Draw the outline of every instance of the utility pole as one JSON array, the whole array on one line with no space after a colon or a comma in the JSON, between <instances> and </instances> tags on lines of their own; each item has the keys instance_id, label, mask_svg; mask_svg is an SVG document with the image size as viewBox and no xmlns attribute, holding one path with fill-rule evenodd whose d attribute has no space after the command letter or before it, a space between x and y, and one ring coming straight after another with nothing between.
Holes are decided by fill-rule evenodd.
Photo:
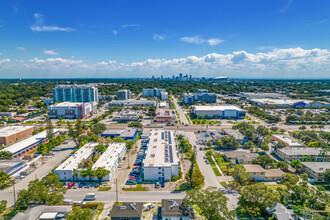
<instances>
[{"instance_id":1,"label":"utility pole","mask_svg":"<svg viewBox=\"0 0 330 220\"><path fill-rule=\"evenodd\" d=\"M15 187L15 183L13 183L13 193L14 201L14 205L16 202L16 198Z\"/></svg>"},{"instance_id":2,"label":"utility pole","mask_svg":"<svg viewBox=\"0 0 330 220\"><path fill-rule=\"evenodd\" d=\"M118 184L117 180L118 180L116 177L116 202L118 205L118 186L117 188Z\"/></svg>"},{"instance_id":3,"label":"utility pole","mask_svg":"<svg viewBox=\"0 0 330 220\"><path fill-rule=\"evenodd\" d=\"M130 151L128 151L127 154L127 161L128 163L127 168L128 168L130 163L129 162L129 157Z\"/></svg>"}]
</instances>

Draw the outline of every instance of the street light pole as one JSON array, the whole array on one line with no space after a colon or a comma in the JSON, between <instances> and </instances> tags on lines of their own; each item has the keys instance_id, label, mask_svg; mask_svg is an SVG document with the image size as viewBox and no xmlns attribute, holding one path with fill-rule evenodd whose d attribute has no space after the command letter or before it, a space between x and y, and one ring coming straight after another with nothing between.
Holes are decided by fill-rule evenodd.
<instances>
[{"instance_id":1,"label":"street light pole","mask_svg":"<svg viewBox=\"0 0 330 220\"><path fill-rule=\"evenodd\" d=\"M16 198L15 187L15 183L13 183L13 193L14 201L14 205L16 202Z\"/></svg>"}]
</instances>

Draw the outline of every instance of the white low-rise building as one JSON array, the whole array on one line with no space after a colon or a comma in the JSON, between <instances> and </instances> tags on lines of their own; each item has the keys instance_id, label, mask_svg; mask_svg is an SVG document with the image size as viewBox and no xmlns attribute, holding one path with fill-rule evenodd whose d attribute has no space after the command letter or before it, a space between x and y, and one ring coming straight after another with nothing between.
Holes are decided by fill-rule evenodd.
<instances>
[{"instance_id":1,"label":"white low-rise building","mask_svg":"<svg viewBox=\"0 0 330 220\"><path fill-rule=\"evenodd\" d=\"M277 149L274 153L283 160L289 163L294 160L299 160L301 161L304 156L308 156L312 157L313 161L322 162L330 162L330 155L322 154L322 149L320 148L300 147L286 147L288 148Z\"/></svg>"},{"instance_id":2,"label":"white low-rise building","mask_svg":"<svg viewBox=\"0 0 330 220\"><path fill-rule=\"evenodd\" d=\"M323 102L310 100L303 100L285 99L281 99L261 98L257 98L255 99L250 99L251 102L259 106L263 106L281 108L293 107L308 108L317 108L319 109L325 107L330 106L330 103Z\"/></svg>"},{"instance_id":3,"label":"white low-rise building","mask_svg":"<svg viewBox=\"0 0 330 220\"><path fill-rule=\"evenodd\" d=\"M222 119L226 119L230 118L233 119L237 118L240 119L244 119L246 113L247 112L238 106L234 105L216 105L212 106L204 105L202 106L193 106L192 109L193 113L199 118L207 118Z\"/></svg>"},{"instance_id":4,"label":"white low-rise building","mask_svg":"<svg viewBox=\"0 0 330 220\"><path fill-rule=\"evenodd\" d=\"M109 145L107 149L100 157L93 166L92 168L95 170L100 167L110 171L110 173L103 177L101 181L109 181L115 172L116 169L121 158L122 158L126 151L126 143L124 142L119 142L115 143L115 142ZM95 176L94 180L98 180L97 176L96 178Z\"/></svg>"},{"instance_id":5,"label":"white low-rise building","mask_svg":"<svg viewBox=\"0 0 330 220\"><path fill-rule=\"evenodd\" d=\"M156 105L156 101L144 99L145 98L140 98L142 99L137 100L139 99L118 100L113 100L108 104L111 106L149 106Z\"/></svg>"},{"instance_id":6,"label":"white low-rise building","mask_svg":"<svg viewBox=\"0 0 330 220\"><path fill-rule=\"evenodd\" d=\"M64 119L80 119L91 115L97 111L97 103L95 102L78 103L76 102L62 102L64 103L59 103L49 106L48 107L48 117L52 119L58 119L60 116Z\"/></svg>"},{"instance_id":7,"label":"white low-rise building","mask_svg":"<svg viewBox=\"0 0 330 220\"><path fill-rule=\"evenodd\" d=\"M60 180L63 181L71 181L75 179L81 180L85 180L85 178L81 177L78 171L76 179L74 176L74 171L79 169L79 163L86 159L90 157L94 151L94 147L98 145L98 143L88 143L83 146L64 162L58 167L55 169L54 173L58 175Z\"/></svg>"},{"instance_id":8,"label":"white low-rise building","mask_svg":"<svg viewBox=\"0 0 330 220\"><path fill-rule=\"evenodd\" d=\"M54 173L58 175L61 181L74 181L72 180L85 181L90 180L95 181L100 180L96 177L89 178L89 176L83 177L81 176L81 172L85 168L79 168L79 164L93 155L95 146L99 143L88 143L79 149L74 155L70 157L63 163L59 167L55 169ZM126 151L126 143L122 142L123 143L112 143L108 146L106 150L95 163L92 167L92 170L95 170L100 167L110 171L110 173L104 176L101 181L109 181L113 175L118 165L118 163Z\"/></svg>"},{"instance_id":9,"label":"white low-rise building","mask_svg":"<svg viewBox=\"0 0 330 220\"><path fill-rule=\"evenodd\" d=\"M155 180L162 181L171 180L171 178L179 175L180 167L180 161L178 156L176 139L175 136L175 131L161 130L151 130L149 140L148 148L146 152L146 157L144 160L143 168L144 176L144 180Z\"/></svg>"},{"instance_id":10,"label":"white low-rise building","mask_svg":"<svg viewBox=\"0 0 330 220\"><path fill-rule=\"evenodd\" d=\"M283 134L273 134L272 136L272 140L283 143L288 147L305 147L305 145L294 138Z\"/></svg>"}]
</instances>

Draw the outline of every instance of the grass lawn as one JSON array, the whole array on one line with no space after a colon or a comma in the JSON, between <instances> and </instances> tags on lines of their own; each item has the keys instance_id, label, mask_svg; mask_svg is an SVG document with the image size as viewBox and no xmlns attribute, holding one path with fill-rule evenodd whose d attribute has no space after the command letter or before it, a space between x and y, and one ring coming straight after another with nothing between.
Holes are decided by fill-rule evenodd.
<instances>
[{"instance_id":1,"label":"grass lawn","mask_svg":"<svg viewBox=\"0 0 330 220\"><path fill-rule=\"evenodd\" d=\"M104 204L100 202L88 202L85 204L98 205L98 209L96 214L95 215L93 219L98 219L99 215L103 212L104 208Z\"/></svg>"},{"instance_id":2,"label":"grass lawn","mask_svg":"<svg viewBox=\"0 0 330 220\"><path fill-rule=\"evenodd\" d=\"M279 185L281 184L277 185L267 185L267 187L273 190L275 190L279 188L287 189L286 188L286 186L284 185Z\"/></svg>"},{"instance_id":3,"label":"grass lawn","mask_svg":"<svg viewBox=\"0 0 330 220\"><path fill-rule=\"evenodd\" d=\"M108 191L113 187L100 187L99 186L98 191Z\"/></svg>"},{"instance_id":4,"label":"grass lawn","mask_svg":"<svg viewBox=\"0 0 330 220\"><path fill-rule=\"evenodd\" d=\"M148 191L148 189L147 188L142 186L142 184L137 184L137 186L136 187L122 188L122 190L127 191Z\"/></svg>"},{"instance_id":5,"label":"grass lawn","mask_svg":"<svg viewBox=\"0 0 330 220\"><path fill-rule=\"evenodd\" d=\"M219 183L224 187L227 188L227 185L225 181L223 181Z\"/></svg>"}]
</instances>

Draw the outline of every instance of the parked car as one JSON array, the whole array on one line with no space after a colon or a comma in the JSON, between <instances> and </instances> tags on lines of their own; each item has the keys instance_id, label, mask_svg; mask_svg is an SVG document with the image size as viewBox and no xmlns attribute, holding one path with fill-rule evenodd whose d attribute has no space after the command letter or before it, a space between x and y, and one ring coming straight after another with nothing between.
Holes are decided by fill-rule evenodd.
<instances>
[{"instance_id":1,"label":"parked car","mask_svg":"<svg viewBox=\"0 0 330 220\"><path fill-rule=\"evenodd\" d=\"M165 186L165 181L162 181L161 183L161 187L164 188Z\"/></svg>"},{"instance_id":2,"label":"parked car","mask_svg":"<svg viewBox=\"0 0 330 220\"><path fill-rule=\"evenodd\" d=\"M205 163L208 165L211 163L207 160L205 160Z\"/></svg>"},{"instance_id":3,"label":"parked car","mask_svg":"<svg viewBox=\"0 0 330 220\"><path fill-rule=\"evenodd\" d=\"M75 183L73 187L71 188L76 189L79 187L78 183Z\"/></svg>"},{"instance_id":4,"label":"parked car","mask_svg":"<svg viewBox=\"0 0 330 220\"><path fill-rule=\"evenodd\" d=\"M155 183L155 188L159 188L160 183L158 182Z\"/></svg>"},{"instance_id":5,"label":"parked car","mask_svg":"<svg viewBox=\"0 0 330 220\"><path fill-rule=\"evenodd\" d=\"M29 173L25 171L21 172L20 171L20 175L25 176L27 176Z\"/></svg>"},{"instance_id":6,"label":"parked car","mask_svg":"<svg viewBox=\"0 0 330 220\"><path fill-rule=\"evenodd\" d=\"M75 184L75 182L70 182L72 183L69 183L67 188L69 189L73 188L73 187Z\"/></svg>"},{"instance_id":7,"label":"parked car","mask_svg":"<svg viewBox=\"0 0 330 220\"><path fill-rule=\"evenodd\" d=\"M79 183L79 188L80 188L84 187L85 183Z\"/></svg>"},{"instance_id":8,"label":"parked car","mask_svg":"<svg viewBox=\"0 0 330 220\"><path fill-rule=\"evenodd\" d=\"M198 149L201 151L204 149L201 147Z\"/></svg>"},{"instance_id":9,"label":"parked car","mask_svg":"<svg viewBox=\"0 0 330 220\"><path fill-rule=\"evenodd\" d=\"M85 196L84 200L95 200L96 198L95 193L87 193Z\"/></svg>"}]
</instances>

